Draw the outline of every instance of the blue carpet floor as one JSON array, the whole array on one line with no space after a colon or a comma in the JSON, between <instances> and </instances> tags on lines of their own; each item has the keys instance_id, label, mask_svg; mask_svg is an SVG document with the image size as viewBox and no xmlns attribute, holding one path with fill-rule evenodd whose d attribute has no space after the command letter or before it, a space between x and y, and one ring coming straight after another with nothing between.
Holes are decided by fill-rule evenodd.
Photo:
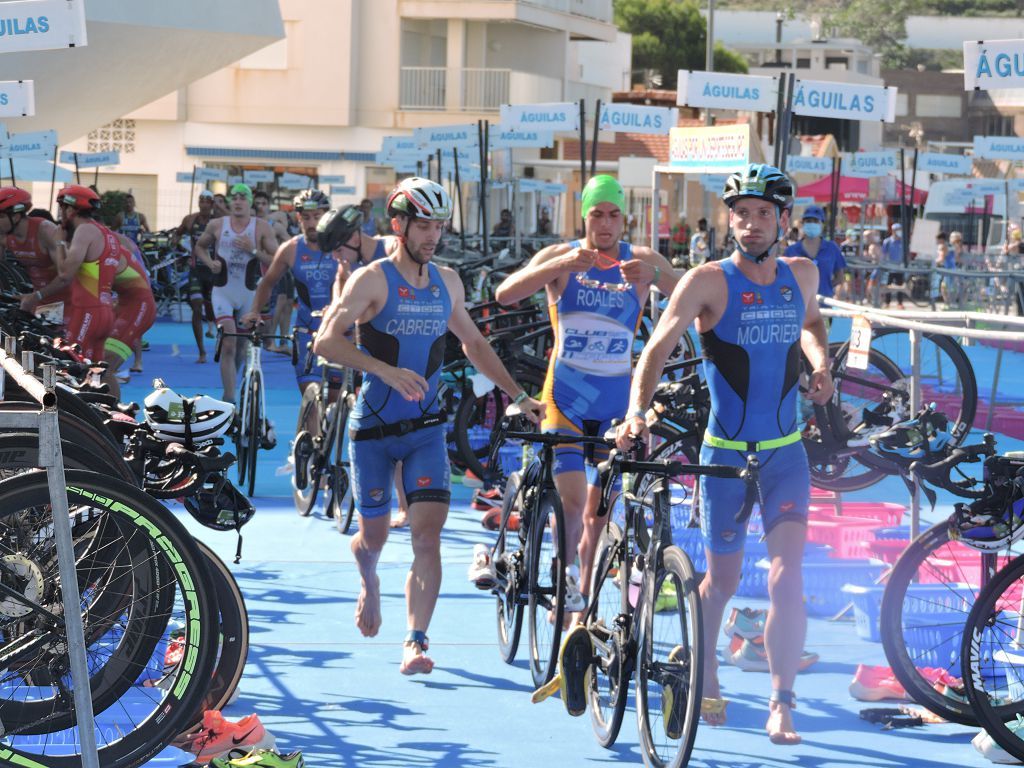
<instances>
[{"instance_id":1,"label":"blue carpet floor","mask_svg":"<svg viewBox=\"0 0 1024 768\"><path fill-rule=\"evenodd\" d=\"M409 530L393 532L381 561L383 627L377 638L362 639L352 621L359 583L348 542L320 512L305 520L294 514L287 477L274 471L285 462L289 436L296 417L298 395L288 360L277 355L264 355L270 413L281 437L277 450L261 453L255 518L245 529L244 560L233 568L246 597L252 631L250 656L239 701L225 712L230 718L257 712L284 750L301 749L310 768L385 766L594 766L641 762L634 713L630 711L618 743L611 751L600 748L592 736L588 716L572 720L557 699L531 705L529 672L521 661L505 666L497 652L493 599L473 589L464 576L475 543L489 540L469 506L470 492L458 485L443 539L445 580L430 634L437 667L432 675L407 678L397 672L405 629L404 582L411 556ZM769 676L722 666L721 683L730 703L726 728L700 727L691 765L709 768L865 767L916 768L988 765L968 743L975 730L953 724L885 732L859 719L858 712L867 705L850 698L847 688L858 663L885 664L881 645L858 639L852 621L810 620L807 648L821 654L821 660L798 678L796 722L805 742L796 748L771 746L763 732ZM215 365L197 365L189 326L161 322L147 336L153 348L145 357L145 371L124 388L125 399L142 400L156 374L184 394L221 392ZM229 562L234 553L235 536L206 530L185 516L189 528ZM906 492L899 480L890 480L854 497L872 500L906 500ZM976 354L980 387L991 386L991 349ZM1018 380L1023 370L1017 358L1003 361L1004 375ZM150 764L164 766L179 763L182 753L170 750ZM737 599L736 605L764 605L757 600ZM949 509L947 498L936 514Z\"/></svg>"}]
</instances>

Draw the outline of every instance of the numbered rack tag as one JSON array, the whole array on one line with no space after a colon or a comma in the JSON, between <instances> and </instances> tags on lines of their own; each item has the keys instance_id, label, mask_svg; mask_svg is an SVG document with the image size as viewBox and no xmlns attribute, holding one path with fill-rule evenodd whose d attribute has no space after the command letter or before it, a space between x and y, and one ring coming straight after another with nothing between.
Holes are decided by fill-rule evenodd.
<instances>
[{"instance_id":1,"label":"numbered rack tag","mask_svg":"<svg viewBox=\"0 0 1024 768\"><path fill-rule=\"evenodd\" d=\"M865 316L855 316L852 322L851 334L846 363L847 367L865 371L868 367L872 333L870 321Z\"/></svg>"}]
</instances>

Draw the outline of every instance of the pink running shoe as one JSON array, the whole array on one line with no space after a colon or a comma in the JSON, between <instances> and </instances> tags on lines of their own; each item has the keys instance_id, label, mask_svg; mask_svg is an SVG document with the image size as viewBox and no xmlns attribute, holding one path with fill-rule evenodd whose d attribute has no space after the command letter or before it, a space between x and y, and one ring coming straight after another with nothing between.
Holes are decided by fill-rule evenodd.
<instances>
[{"instance_id":1,"label":"pink running shoe","mask_svg":"<svg viewBox=\"0 0 1024 768\"><path fill-rule=\"evenodd\" d=\"M205 764L216 758L232 758L242 756L258 748L270 749L276 747L276 739L261 723L258 716L254 714L245 717L233 723L225 719L219 710L208 710L204 712L202 728L196 732L184 735L176 741L175 746L196 755L196 763Z\"/></svg>"},{"instance_id":2,"label":"pink running shoe","mask_svg":"<svg viewBox=\"0 0 1024 768\"><path fill-rule=\"evenodd\" d=\"M849 687L849 691L853 698L863 701L873 702L885 700L906 700L908 697L903 687L893 675L891 668L882 666L858 665L854 678Z\"/></svg>"}]
</instances>

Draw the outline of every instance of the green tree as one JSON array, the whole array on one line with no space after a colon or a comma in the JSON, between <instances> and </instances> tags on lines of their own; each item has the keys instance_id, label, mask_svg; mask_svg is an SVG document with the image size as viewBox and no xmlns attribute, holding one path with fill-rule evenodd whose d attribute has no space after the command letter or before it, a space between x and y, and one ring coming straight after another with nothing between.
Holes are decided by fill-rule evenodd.
<instances>
[{"instance_id":1,"label":"green tree","mask_svg":"<svg viewBox=\"0 0 1024 768\"><path fill-rule=\"evenodd\" d=\"M671 89L676 87L678 69L705 70L706 42L706 24L696 0L614 0L614 16L616 25L622 30L633 35L633 68L658 70L661 74L663 87ZM745 73L748 69L746 59L716 42L714 49L714 67L716 71Z\"/></svg>"},{"instance_id":2,"label":"green tree","mask_svg":"<svg viewBox=\"0 0 1024 768\"><path fill-rule=\"evenodd\" d=\"M117 214L123 211L124 207L124 201L129 192L118 190L109 190L101 193L101 206L96 217L102 223L111 227Z\"/></svg>"},{"instance_id":3,"label":"green tree","mask_svg":"<svg viewBox=\"0 0 1024 768\"><path fill-rule=\"evenodd\" d=\"M909 54L904 42L906 38L906 20L908 15L920 12L924 4L923 0L845 0L822 10L826 27L836 27L841 36L856 38L882 56L882 66L889 68L903 68L909 65Z\"/></svg>"}]
</instances>

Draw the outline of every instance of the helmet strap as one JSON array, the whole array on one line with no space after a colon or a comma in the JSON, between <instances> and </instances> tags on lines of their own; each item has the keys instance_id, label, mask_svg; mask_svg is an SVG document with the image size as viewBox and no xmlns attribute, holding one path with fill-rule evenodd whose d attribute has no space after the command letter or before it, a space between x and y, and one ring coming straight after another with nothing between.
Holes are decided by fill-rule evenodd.
<instances>
[{"instance_id":1,"label":"helmet strap","mask_svg":"<svg viewBox=\"0 0 1024 768\"><path fill-rule=\"evenodd\" d=\"M738 238L736 238L736 249L743 257L757 264L763 263L771 254L776 245L780 242L784 234L781 228L781 215L779 207L775 205L776 219L776 237L762 254L754 254L743 249Z\"/></svg>"},{"instance_id":2,"label":"helmet strap","mask_svg":"<svg viewBox=\"0 0 1024 768\"><path fill-rule=\"evenodd\" d=\"M412 261L419 266L418 275L422 277L427 260L421 260L414 256L407 245L407 234L413 217L406 215L406 221L402 236L401 237L402 248Z\"/></svg>"}]
</instances>

